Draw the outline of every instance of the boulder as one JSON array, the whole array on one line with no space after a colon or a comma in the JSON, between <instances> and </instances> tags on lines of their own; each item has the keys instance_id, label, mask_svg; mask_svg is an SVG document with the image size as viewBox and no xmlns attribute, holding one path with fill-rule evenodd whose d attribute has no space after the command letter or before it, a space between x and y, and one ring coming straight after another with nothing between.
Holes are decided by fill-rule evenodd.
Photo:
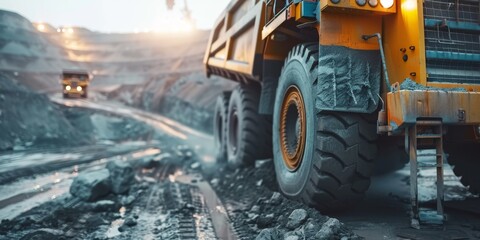
<instances>
[{"instance_id":1,"label":"boulder","mask_svg":"<svg viewBox=\"0 0 480 240\"><path fill-rule=\"evenodd\" d=\"M192 169L199 169L201 166L199 162L195 162L191 164L190 167Z\"/></svg>"},{"instance_id":2,"label":"boulder","mask_svg":"<svg viewBox=\"0 0 480 240\"><path fill-rule=\"evenodd\" d=\"M288 218L288 221L286 227L291 230L292 230L298 227L304 223L307 219L308 215L306 210L304 209L295 209L290 215Z\"/></svg>"},{"instance_id":3,"label":"boulder","mask_svg":"<svg viewBox=\"0 0 480 240\"><path fill-rule=\"evenodd\" d=\"M274 192L271 197L269 201L272 205L276 206L280 204L281 204L282 200L282 197L280 193L278 192Z\"/></svg>"},{"instance_id":4,"label":"boulder","mask_svg":"<svg viewBox=\"0 0 480 240\"><path fill-rule=\"evenodd\" d=\"M315 239L314 237L318 231L319 231L321 227L315 222L316 221L310 218L310 219L306 220L308 221L304 224L304 235L306 239Z\"/></svg>"},{"instance_id":5,"label":"boulder","mask_svg":"<svg viewBox=\"0 0 480 240\"><path fill-rule=\"evenodd\" d=\"M107 164L107 168L110 173L110 178L112 186L112 192L119 194L127 193L134 179L134 171L131 165L126 162L119 160L115 160Z\"/></svg>"},{"instance_id":6,"label":"boulder","mask_svg":"<svg viewBox=\"0 0 480 240\"><path fill-rule=\"evenodd\" d=\"M213 178L210 182L210 183L212 186L213 187L217 187L219 185L220 181L218 178Z\"/></svg>"},{"instance_id":7,"label":"boulder","mask_svg":"<svg viewBox=\"0 0 480 240\"><path fill-rule=\"evenodd\" d=\"M338 234L338 233L341 228L341 224L339 220L334 218L329 218L322 226L315 236L315 240L316 239L326 240L335 239L335 235Z\"/></svg>"},{"instance_id":8,"label":"boulder","mask_svg":"<svg viewBox=\"0 0 480 240\"><path fill-rule=\"evenodd\" d=\"M133 203L135 200L136 199L135 196L131 195L127 196L122 197L121 202L122 205L127 206Z\"/></svg>"},{"instance_id":9,"label":"boulder","mask_svg":"<svg viewBox=\"0 0 480 240\"><path fill-rule=\"evenodd\" d=\"M137 222L135 218L129 217L125 219L124 225L129 226L127 227L132 227L138 224L137 223Z\"/></svg>"},{"instance_id":10,"label":"boulder","mask_svg":"<svg viewBox=\"0 0 480 240\"><path fill-rule=\"evenodd\" d=\"M100 170L80 173L73 181L70 187L70 193L74 196L79 198L85 201L94 201L100 198L109 194L111 190L111 186L110 175L108 169L102 169Z\"/></svg>"},{"instance_id":11,"label":"boulder","mask_svg":"<svg viewBox=\"0 0 480 240\"><path fill-rule=\"evenodd\" d=\"M285 237L284 240L300 240L300 237L296 235L289 235Z\"/></svg>"},{"instance_id":12,"label":"boulder","mask_svg":"<svg viewBox=\"0 0 480 240\"><path fill-rule=\"evenodd\" d=\"M257 218L256 223L257 223L257 227L261 229L269 227L273 222L274 220L274 214L268 214L266 215L261 215Z\"/></svg>"},{"instance_id":13,"label":"boulder","mask_svg":"<svg viewBox=\"0 0 480 240\"><path fill-rule=\"evenodd\" d=\"M278 229L274 228L266 228L268 229L263 229L255 239L258 240L283 240L283 232Z\"/></svg>"}]
</instances>

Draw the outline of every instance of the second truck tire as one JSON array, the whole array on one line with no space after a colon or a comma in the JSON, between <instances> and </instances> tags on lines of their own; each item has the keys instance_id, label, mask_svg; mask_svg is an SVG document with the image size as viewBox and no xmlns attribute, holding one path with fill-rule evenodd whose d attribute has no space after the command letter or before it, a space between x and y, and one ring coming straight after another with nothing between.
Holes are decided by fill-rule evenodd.
<instances>
[{"instance_id":1,"label":"second truck tire","mask_svg":"<svg viewBox=\"0 0 480 240\"><path fill-rule=\"evenodd\" d=\"M271 122L268 117L258 114L258 110L260 94L260 86L253 84L249 85L239 85L231 94L228 108L227 131L227 145L228 165L231 169L240 166L253 164L255 160L271 158L272 154L271 131Z\"/></svg>"},{"instance_id":2,"label":"second truck tire","mask_svg":"<svg viewBox=\"0 0 480 240\"><path fill-rule=\"evenodd\" d=\"M227 128L227 124L228 108L229 100L231 93L229 92L223 92L217 99L214 112L214 121L213 128L215 155L217 162L225 162L227 158Z\"/></svg>"},{"instance_id":3,"label":"second truck tire","mask_svg":"<svg viewBox=\"0 0 480 240\"><path fill-rule=\"evenodd\" d=\"M277 181L282 192L288 197L300 200L323 211L333 211L348 207L362 198L370 183L370 177L374 168L374 161L376 153L376 124L360 114L321 111L317 111L315 107L316 91L319 80L317 76L318 62L318 43L296 45L289 54L281 73L276 95L273 119L273 135L274 161Z\"/></svg>"}]
</instances>

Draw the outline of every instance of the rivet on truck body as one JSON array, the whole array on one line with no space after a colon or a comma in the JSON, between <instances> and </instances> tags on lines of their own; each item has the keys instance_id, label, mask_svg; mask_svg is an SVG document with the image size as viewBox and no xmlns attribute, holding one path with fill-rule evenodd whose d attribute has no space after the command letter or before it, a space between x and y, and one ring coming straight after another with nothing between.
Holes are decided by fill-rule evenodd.
<instances>
[{"instance_id":1,"label":"rivet on truck body","mask_svg":"<svg viewBox=\"0 0 480 240\"><path fill-rule=\"evenodd\" d=\"M465 122L466 118L466 113L464 109L460 108L459 107L457 115L459 123L460 122Z\"/></svg>"}]
</instances>

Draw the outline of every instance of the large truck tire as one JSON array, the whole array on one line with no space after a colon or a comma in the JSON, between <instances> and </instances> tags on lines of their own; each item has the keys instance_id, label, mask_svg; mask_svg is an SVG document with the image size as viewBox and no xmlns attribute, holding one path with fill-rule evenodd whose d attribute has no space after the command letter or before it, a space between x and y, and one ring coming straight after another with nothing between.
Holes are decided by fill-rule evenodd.
<instances>
[{"instance_id":1,"label":"large truck tire","mask_svg":"<svg viewBox=\"0 0 480 240\"><path fill-rule=\"evenodd\" d=\"M318 82L318 43L296 45L290 53L282 70L276 94L273 122L273 138L274 160L277 181L283 194L290 198L299 200L324 212L339 210L351 206L363 197L370 184L370 177L373 171L376 152L376 125L360 114L332 112L322 111L318 112L315 107L316 91Z\"/></svg>"},{"instance_id":2,"label":"large truck tire","mask_svg":"<svg viewBox=\"0 0 480 240\"><path fill-rule=\"evenodd\" d=\"M271 122L270 117L258 114L258 110L260 94L260 86L252 84L250 85L239 85L231 94L228 107L227 130L227 145L228 165L231 169L241 166L245 166L252 165L257 159L267 159L272 157L271 128Z\"/></svg>"},{"instance_id":3,"label":"large truck tire","mask_svg":"<svg viewBox=\"0 0 480 240\"><path fill-rule=\"evenodd\" d=\"M229 101L231 93L229 92L223 92L217 99L214 112L213 123L214 146L215 150L215 154L217 162L226 162L227 158L227 123L228 109Z\"/></svg>"},{"instance_id":4,"label":"large truck tire","mask_svg":"<svg viewBox=\"0 0 480 240\"><path fill-rule=\"evenodd\" d=\"M480 144L476 143L466 143L461 145L449 146L448 149L448 163L453 167L453 171L459 178L460 176L460 181L471 193L476 194L480 193L480 160L479 162L480 154Z\"/></svg>"}]
</instances>

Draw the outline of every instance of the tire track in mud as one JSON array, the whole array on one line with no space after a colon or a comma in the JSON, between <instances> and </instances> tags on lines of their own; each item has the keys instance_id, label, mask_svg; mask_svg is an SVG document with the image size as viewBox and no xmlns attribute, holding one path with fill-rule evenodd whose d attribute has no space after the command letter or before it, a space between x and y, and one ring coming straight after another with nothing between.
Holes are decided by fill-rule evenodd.
<instances>
[{"instance_id":1,"label":"tire track in mud","mask_svg":"<svg viewBox=\"0 0 480 240\"><path fill-rule=\"evenodd\" d=\"M151 232L153 232L157 238L165 239L237 239L230 226L228 218L222 204L209 184L198 174L184 174L180 168L174 164L167 163L155 172L151 174L159 183L153 186L145 205L144 213L140 214L146 215L163 216L163 222L156 227L150 227Z\"/></svg>"}]
</instances>

